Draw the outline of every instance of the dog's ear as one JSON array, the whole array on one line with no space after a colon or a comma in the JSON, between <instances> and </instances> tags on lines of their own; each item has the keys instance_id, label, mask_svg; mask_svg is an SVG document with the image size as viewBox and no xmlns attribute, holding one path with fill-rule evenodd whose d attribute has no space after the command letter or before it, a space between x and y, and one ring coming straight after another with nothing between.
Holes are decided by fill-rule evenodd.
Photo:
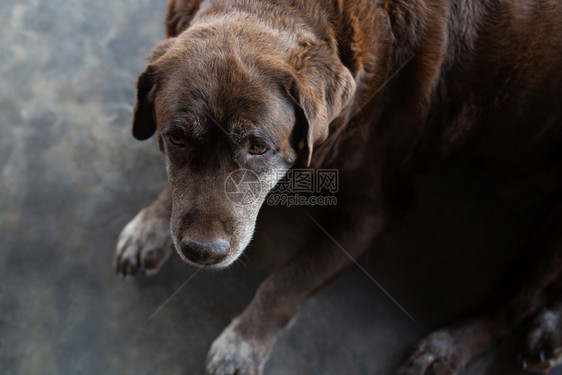
<instances>
[{"instance_id":1,"label":"dog's ear","mask_svg":"<svg viewBox=\"0 0 562 375\"><path fill-rule=\"evenodd\" d=\"M350 101L355 91L355 81L350 71L343 65L336 52L323 42L309 43L291 56L291 64L295 70L294 78L291 83L290 94L303 113L306 120L305 138L303 143L307 165L310 165L314 147L326 140L329 134L330 123L339 116L343 109Z\"/></svg>"},{"instance_id":2,"label":"dog's ear","mask_svg":"<svg viewBox=\"0 0 562 375\"><path fill-rule=\"evenodd\" d=\"M150 138L154 133L156 129L156 122L154 108L154 98L158 83L158 76L157 70L153 64L155 62L168 51L171 46L175 43L176 38L170 38L158 43L153 49L148 59L149 63L146 69L139 77L137 83L137 96L133 114L133 118L132 131L133 135L136 139L143 140Z\"/></svg>"},{"instance_id":3,"label":"dog's ear","mask_svg":"<svg viewBox=\"0 0 562 375\"><path fill-rule=\"evenodd\" d=\"M154 96L156 89L156 72L153 66L149 65L143 73L139 77L137 83L137 98L133 114L132 133L135 138L139 140L144 140L150 138L154 133L156 129L156 123L154 107Z\"/></svg>"}]
</instances>

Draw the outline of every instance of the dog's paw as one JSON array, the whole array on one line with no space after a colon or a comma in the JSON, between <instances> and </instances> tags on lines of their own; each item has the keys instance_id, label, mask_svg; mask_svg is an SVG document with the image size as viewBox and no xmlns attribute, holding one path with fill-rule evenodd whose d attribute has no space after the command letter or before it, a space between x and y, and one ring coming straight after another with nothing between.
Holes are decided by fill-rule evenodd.
<instances>
[{"instance_id":1,"label":"dog's paw","mask_svg":"<svg viewBox=\"0 0 562 375\"><path fill-rule=\"evenodd\" d=\"M525 339L522 351L522 365L525 370L536 372L546 372L562 362L562 310L556 309L545 309L535 318Z\"/></svg>"},{"instance_id":2,"label":"dog's paw","mask_svg":"<svg viewBox=\"0 0 562 375\"><path fill-rule=\"evenodd\" d=\"M464 364L461 358L461 354L463 349L452 331L447 329L443 329L427 336L418 343L413 353L409 358L397 372L398 375L454 375Z\"/></svg>"},{"instance_id":3,"label":"dog's paw","mask_svg":"<svg viewBox=\"0 0 562 375\"><path fill-rule=\"evenodd\" d=\"M169 218L157 215L152 211L146 208L138 213L124 228L119 236L114 261L114 267L117 273L123 277L144 274L150 275L156 273L160 267L170 255L171 251L171 237L169 227Z\"/></svg>"},{"instance_id":4,"label":"dog's paw","mask_svg":"<svg viewBox=\"0 0 562 375\"><path fill-rule=\"evenodd\" d=\"M270 350L270 345L258 340L245 338L238 332L236 320L231 323L213 343L208 354L206 372L207 375L258 375L262 373L263 367Z\"/></svg>"}]
</instances>

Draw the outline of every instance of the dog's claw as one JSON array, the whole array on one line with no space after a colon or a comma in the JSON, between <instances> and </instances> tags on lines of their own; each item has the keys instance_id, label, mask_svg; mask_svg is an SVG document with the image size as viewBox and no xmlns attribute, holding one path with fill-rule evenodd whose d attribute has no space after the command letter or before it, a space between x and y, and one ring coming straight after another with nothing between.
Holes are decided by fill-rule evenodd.
<instances>
[{"instance_id":1,"label":"dog's claw","mask_svg":"<svg viewBox=\"0 0 562 375\"><path fill-rule=\"evenodd\" d=\"M126 262L122 265L121 270L120 276L123 280L127 275L127 272L126 272L128 265L128 263Z\"/></svg>"}]
</instances>

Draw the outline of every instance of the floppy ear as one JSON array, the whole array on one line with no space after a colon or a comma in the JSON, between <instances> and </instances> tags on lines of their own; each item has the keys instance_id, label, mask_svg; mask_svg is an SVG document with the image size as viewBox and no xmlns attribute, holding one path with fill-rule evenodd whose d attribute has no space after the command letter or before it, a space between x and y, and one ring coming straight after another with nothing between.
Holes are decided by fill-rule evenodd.
<instances>
[{"instance_id":1,"label":"floppy ear","mask_svg":"<svg viewBox=\"0 0 562 375\"><path fill-rule=\"evenodd\" d=\"M153 135L156 129L156 122L154 110L154 95L156 87L155 82L155 72L153 67L150 64L145 71L139 76L137 83L137 98L133 114L132 133L135 138L139 140L143 140L147 139Z\"/></svg>"},{"instance_id":2,"label":"floppy ear","mask_svg":"<svg viewBox=\"0 0 562 375\"><path fill-rule=\"evenodd\" d=\"M154 108L154 98L157 87L157 71L153 63L166 53L166 52L175 42L176 38L169 38L157 44L153 49L148 59L149 63L146 69L139 77L137 83L137 96L133 114L132 133L135 138L141 140L147 139L153 135L156 129L156 122Z\"/></svg>"},{"instance_id":3,"label":"floppy ear","mask_svg":"<svg viewBox=\"0 0 562 375\"><path fill-rule=\"evenodd\" d=\"M343 65L336 52L324 43L316 43L305 47L294 54L291 59L296 71L290 90L291 95L302 111L306 119L306 131L305 148L307 164L309 166L312 158L313 148L327 139L329 132L330 123L339 116L344 108L350 101L355 91L355 81L350 71Z\"/></svg>"}]
</instances>

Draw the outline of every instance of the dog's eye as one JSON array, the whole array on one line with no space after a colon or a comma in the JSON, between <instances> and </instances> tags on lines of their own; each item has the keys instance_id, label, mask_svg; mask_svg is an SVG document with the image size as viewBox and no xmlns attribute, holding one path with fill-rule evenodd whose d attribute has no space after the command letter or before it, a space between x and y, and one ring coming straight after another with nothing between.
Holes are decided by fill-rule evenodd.
<instances>
[{"instance_id":1,"label":"dog's eye","mask_svg":"<svg viewBox=\"0 0 562 375\"><path fill-rule=\"evenodd\" d=\"M180 138L175 136L170 136L168 137L171 143L177 146L181 147L185 146L184 140Z\"/></svg>"},{"instance_id":2,"label":"dog's eye","mask_svg":"<svg viewBox=\"0 0 562 375\"><path fill-rule=\"evenodd\" d=\"M263 146L256 144L252 144L249 148L248 152L252 155L260 155L264 154L267 150L267 148Z\"/></svg>"}]
</instances>

